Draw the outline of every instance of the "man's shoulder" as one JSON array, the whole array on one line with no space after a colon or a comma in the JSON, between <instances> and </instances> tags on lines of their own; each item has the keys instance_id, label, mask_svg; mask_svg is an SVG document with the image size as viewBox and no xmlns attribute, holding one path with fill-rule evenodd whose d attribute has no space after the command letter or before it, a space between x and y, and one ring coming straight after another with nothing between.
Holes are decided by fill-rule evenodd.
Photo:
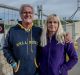
<instances>
[{"instance_id":1,"label":"man's shoulder","mask_svg":"<svg viewBox=\"0 0 80 75\"><path fill-rule=\"evenodd\" d=\"M16 26L12 26L10 29L10 31L13 31L18 29L19 28L18 25L14 25Z\"/></svg>"}]
</instances>

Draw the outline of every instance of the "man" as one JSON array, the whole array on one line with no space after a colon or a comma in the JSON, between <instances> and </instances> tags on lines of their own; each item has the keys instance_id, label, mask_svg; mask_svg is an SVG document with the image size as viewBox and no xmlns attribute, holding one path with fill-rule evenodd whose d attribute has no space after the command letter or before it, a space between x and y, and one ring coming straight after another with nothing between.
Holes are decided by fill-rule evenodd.
<instances>
[{"instance_id":1,"label":"man","mask_svg":"<svg viewBox=\"0 0 80 75\"><path fill-rule=\"evenodd\" d=\"M36 71L36 66L34 65L36 65L35 61L36 53L37 45L40 39L41 29L38 27L33 26L33 19L34 11L32 6L25 4L21 6L20 11L20 16L22 20L22 22L17 24L16 26L12 27L9 31L7 36L6 37L5 43L3 48L4 52L4 55L7 59L8 63L10 63L13 68L14 75L34 75Z\"/></svg>"},{"instance_id":2,"label":"man","mask_svg":"<svg viewBox=\"0 0 80 75\"><path fill-rule=\"evenodd\" d=\"M40 27L37 27L33 26L33 21L34 11L32 6L27 4L23 4L20 9L20 16L22 20L22 22L20 22L15 26L10 29L6 37L3 49L4 53L4 55L7 59L8 63L10 63L13 69L13 71L14 75L36 75L36 69L37 65L35 61L36 61L35 57L36 59L37 46L40 42L40 36L42 31Z\"/></svg>"}]
</instances>

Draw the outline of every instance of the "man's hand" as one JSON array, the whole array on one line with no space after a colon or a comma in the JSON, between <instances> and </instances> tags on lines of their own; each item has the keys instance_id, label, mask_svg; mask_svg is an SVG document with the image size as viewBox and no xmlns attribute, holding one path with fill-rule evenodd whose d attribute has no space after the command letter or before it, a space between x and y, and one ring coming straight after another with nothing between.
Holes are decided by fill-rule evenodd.
<instances>
[{"instance_id":1,"label":"man's hand","mask_svg":"<svg viewBox=\"0 0 80 75\"><path fill-rule=\"evenodd\" d=\"M71 33L67 32L64 36L66 38L64 38L66 43L72 42L72 37Z\"/></svg>"},{"instance_id":2,"label":"man's hand","mask_svg":"<svg viewBox=\"0 0 80 75\"><path fill-rule=\"evenodd\" d=\"M20 66L20 60L17 65L13 68L13 70L15 73L19 70Z\"/></svg>"}]
</instances>

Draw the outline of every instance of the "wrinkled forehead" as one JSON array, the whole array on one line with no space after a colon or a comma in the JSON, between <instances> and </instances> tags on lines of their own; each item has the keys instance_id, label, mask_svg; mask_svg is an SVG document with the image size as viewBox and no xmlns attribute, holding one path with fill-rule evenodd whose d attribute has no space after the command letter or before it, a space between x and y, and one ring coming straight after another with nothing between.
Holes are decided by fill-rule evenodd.
<instances>
[{"instance_id":1,"label":"wrinkled forehead","mask_svg":"<svg viewBox=\"0 0 80 75\"><path fill-rule=\"evenodd\" d=\"M25 7L24 6L23 11L26 10L28 11L29 10L33 11L32 10L32 8L30 7Z\"/></svg>"}]
</instances>

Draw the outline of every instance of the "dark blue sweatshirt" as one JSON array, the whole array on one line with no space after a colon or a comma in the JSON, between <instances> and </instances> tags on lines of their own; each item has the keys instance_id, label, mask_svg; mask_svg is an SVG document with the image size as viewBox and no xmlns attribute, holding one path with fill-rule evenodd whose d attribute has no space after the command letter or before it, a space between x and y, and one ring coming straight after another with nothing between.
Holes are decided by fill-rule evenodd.
<instances>
[{"instance_id":1,"label":"dark blue sweatshirt","mask_svg":"<svg viewBox=\"0 0 80 75\"><path fill-rule=\"evenodd\" d=\"M68 73L67 74L68 70L69 70L77 63L78 59L78 57L74 47L73 43L62 43L64 44L58 43L58 42L55 37L54 35L51 40L48 38L48 42L46 46L44 47L39 47L40 52L39 50L40 55L39 53L38 56L38 63L40 64L39 69L40 67L40 75L67 75ZM66 53L69 57L69 59L67 62L66 59Z\"/></svg>"},{"instance_id":2,"label":"dark blue sweatshirt","mask_svg":"<svg viewBox=\"0 0 80 75\"><path fill-rule=\"evenodd\" d=\"M41 31L41 28L33 26L32 25L32 29L30 31L26 31L23 29L18 25L17 25L13 27L9 30L9 31L6 37L4 47L3 46L4 55L7 59L8 63L10 63L10 64L14 62L18 63L18 61L20 61L20 65L19 70L15 73L13 74L16 75L35 75L36 69L35 62L34 61L36 57L36 52L38 43L39 43Z\"/></svg>"}]
</instances>

